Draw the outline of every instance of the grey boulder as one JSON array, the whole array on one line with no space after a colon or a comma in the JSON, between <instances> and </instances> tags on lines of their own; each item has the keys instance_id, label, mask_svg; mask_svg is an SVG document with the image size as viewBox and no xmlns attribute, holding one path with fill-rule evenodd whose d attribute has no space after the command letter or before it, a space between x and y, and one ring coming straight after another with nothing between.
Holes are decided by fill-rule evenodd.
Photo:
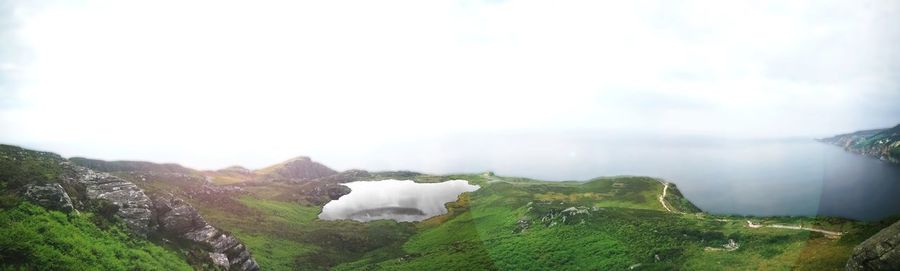
<instances>
[{"instance_id":1,"label":"grey boulder","mask_svg":"<svg viewBox=\"0 0 900 271\"><path fill-rule=\"evenodd\" d=\"M58 210L68 212L75 210L71 199L60 184L56 183L48 183L46 184L36 184L28 185L25 190L25 197L36 204L49 209Z\"/></svg>"},{"instance_id":2,"label":"grey boulder","mask_svg":"<svg viewBox=\"0 0 900 271\"><path fill-rule=\"evenodd\" d=\"M900 220L892 225L882 230L859 245L854 249L850 258L846 266L846 270L856 271L857 270L900 270L900 239Z\"/></svg>"}]
</instances>

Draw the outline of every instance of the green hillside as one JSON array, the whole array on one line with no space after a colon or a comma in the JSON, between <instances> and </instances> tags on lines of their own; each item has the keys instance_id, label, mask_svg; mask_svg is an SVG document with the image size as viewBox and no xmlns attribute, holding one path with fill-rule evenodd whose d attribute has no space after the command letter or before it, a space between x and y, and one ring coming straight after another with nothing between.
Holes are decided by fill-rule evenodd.
<instances>
[{"instance_id":1,"label":"green hillside","mask_svg":"<svg viewBox=\"0 0 900 271\"><path fill-rule=\"evenodd\" d=\"M551 182L522 178L494 176L490 173L440 176L406 172L369 172L354 170L301 181L251 180L226 185L209 181L209 173L188 169L175 165L76 159L71 161L104 170L132 182L149 194L173 194L191 203L209 223L229 232L242 240L263 270L431 270L437 268L449 270L750 270L842 270L854 246L897 219L874 222L862 222L833 218L791 217L742 217L705 214L684 197L675 185L656 178L632 176L603 177L585 181ZM23 184L59 181L59 165L67 160L55 154L31 151L3 145L0 159L0 269L97 270L177 270L208 267L188 264L180 249L157 238L139 239L122 232L120 222L101 206L80 206L83 211L66 214L34 206L19 196ZM376 181L391 178L434 183L458 178L481 187L477 191L465 193L446 205L450 213L414 223L383 220L364 223L350 220L330 221L316 219L325 203L347 192L338 184L351 181Z\"/></svg>"},{"instance_id":2,"label":"green hillside","mask_svg":"<svg viewBox=\"0 0 900 271\"><path fill-rule=\"evenodd\" d=\"M45 270L192 270L183 257L174 252L149 242L134 239L118 227L100 228L94 223L95 214L66 214L56 211L48 211L43 208L27 203L22 203L12 207L0 209L0 269Z\"/></svg>"},{"instance_id":3,"label":"green hillside","mask_svg":"<svg viewBox=\"0 0 900 271\"><path fill-rule=\"evenodd\" d=\"M244 194L212 200L196 197L193 204L214 224L229 230L246 242L264 270L320 269L351 270L423 270L438 266L452 270L619 270L633 267L637 270L668 270L673 269L734 270L757 269L837 270L842 269L853 247L888 224L856 222L842 219L785 217L765 218L717 216L703 213L680 194L676 186L669 184L664 201L669 210L659 201L665 186L659 179L627 176L599 178L584 182L551 182L477 174L441 176L406 173L405 177L421 182L433 182L451 179L463 179L482 187L478 191L462 194L458 201L446 204L451 213L416 223L399 223L388 220L365 223L353 221L325 221L316 219L322 205L291 196L299 191L290 184L253 182L242 186ZM803 230L748 226L747 219L756 224L797 225L844 233L838 236ZM377 180L391 174L373 173L369 179ZM726 247L732 239L738 247L732 250Z\"/></svg>"}]
</instances>

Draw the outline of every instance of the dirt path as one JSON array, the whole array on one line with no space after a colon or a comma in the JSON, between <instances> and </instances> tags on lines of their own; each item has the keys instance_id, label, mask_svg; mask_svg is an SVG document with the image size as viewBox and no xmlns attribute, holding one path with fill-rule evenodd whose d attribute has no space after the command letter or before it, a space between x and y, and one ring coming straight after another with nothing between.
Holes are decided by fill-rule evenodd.
<instances>
[{"instance_id":1,"label":"dirt path","mask_svg":"<svg viewBox=\"0 0 900 271\"><path fill-rule=\"evenodd\" d=\"M673 213L681 214L685 214L682 212L678 211L673 208L675 207L671 207L665 202L665 198L667 194L667 190L668 190L670 184L669 183L662 180L659 180L660 183L663 184L663 191L661 195L657 198L666 211Z\"/></svg>"},{"instance_id":2,"label":"dirt path","mask_svg":"<svg viewBox=\"0 0 900 271\"><path fill-rule=\"evenodd\" d=\"M795 226L789 225L773 224L769 225L755 224L748 220L747 221L748 227L753 228L760 228L764 227L777 228L788 229L799 230L803 230L817 232L821 233L835 237L840 236L844 233L840 232L837 232L820 229L805 227L801 225Z\"/></svg>"},{"instance_id":3,"label":"dirt path","mask_svg":"<svg viewBox=\"0 0 900 271\"><path fill-rule=\"evenodd\" d=\"M795 226L791 225L771 224L767 225L759 224L755 224L748 220L747 219L747 224L749 228L760 228L765 227L787 229L799 230L803 230L822 233L827 235L832 238L839 237L844 233L838 232L806 227L804 227L801 225ZM675 210L666 203L665 198L667 194L669 186L669 183L662 180L658 180L663 185L663 189L662 194L657 198L666 211L673 213L684 214ZM733 221L728 219L714 219L722 222L728 222Z\"/></svg>"},{"instance_id":4,"label":"dirt path","mask_svg":"<svg viewBox=\"0 0 900 271\"><path fill-rule=\"evenodd\" d=\"M662 181L660 181L664 186L662 194L660 195L658 199L661 204L668 212L672 212L674 213L671 208L669 208L664 199L666 197L668 188L669 187L669 183Z\"/></svg>"}]
</instances>

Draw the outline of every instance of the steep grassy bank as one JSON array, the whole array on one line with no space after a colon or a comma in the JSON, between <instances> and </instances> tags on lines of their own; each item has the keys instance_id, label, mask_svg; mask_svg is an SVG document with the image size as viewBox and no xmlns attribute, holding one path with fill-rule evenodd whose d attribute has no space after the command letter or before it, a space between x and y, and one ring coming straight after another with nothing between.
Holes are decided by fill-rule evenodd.
<instances>
[{"instance_id":1,"label":"steep grassy bank","mask_svg":"<svg viewBox=\"0 0 900 271\"><path fill-rule=\"evenodd\" d=\"M58 182L65 171L60 165L65 159L53 153L34 151L7 145L0 145L0 270L191 270L184 258L172 250L132 236L124 230L125 226L111 214L116 211L100 206L82 206L83 212L65 213L46 209L28 202L21 194L26 185L53 183ZM69 188L68 193L78 196L79 191Z\"/></svg>"},{"instance_id":2,"label":"steep grassy bank","mask_svg":"<svg viewBox=\"0 0 900 271\"><path fill-rule=\"evenodd\" d=\"M94 214L89 213L75 214L67 214L56 211L48 211L41 207L24 202L17 205L0 209L0 269L5 270L194 270L186 263L185 258L174 252L149 242L131 237L116 224L103 230L94 223Z\"/></svg>"}]
</instances>

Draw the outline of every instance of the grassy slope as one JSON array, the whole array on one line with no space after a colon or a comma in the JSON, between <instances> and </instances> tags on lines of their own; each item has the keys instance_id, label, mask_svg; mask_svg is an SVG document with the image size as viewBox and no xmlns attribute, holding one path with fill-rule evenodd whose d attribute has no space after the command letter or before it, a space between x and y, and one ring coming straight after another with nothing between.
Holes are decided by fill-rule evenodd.
<instances>
[{"instance_id":1,"label":"grassy slope","mask_svg":"<svg viewBox=\"0 0 900 271\"><path fill-rule=\"evenodd\" d=\"M34 151L8 145L0 145L0 270L191 270L184 258L176 253L174 248L169 249L156 245L141 238L133 238L122 230L124 226L120 221L91 213L92 207L79 213L66 214L58 211L49 211L41 207L25 202L16 191L20 191L25 184L58 182L64 170L59 166L64 159L56 154ZM67 192L73 197L77 197L78 190L67 188Z\"/></svg>"},{"instance_id":2,"label":"grassy slope","mask_svg":"<svg viewBox=\"0 0 900 271\"><path fill-rule=\"evenodd\" d=\"M201 173L213 183L219 185L226 185L239 183L254 180L255 176L251 174L245 174L240 172L220 171L206 171Z\"/></svg>"},{"instance_id":3,"label":"grassy slope","mask_svg":"<svg viewBox=\"0 0 900 271\"><path fill-rule=\"evenodd\" d=\"M586 182L545 182L521 178L504 178L487 175L430 176L403 172L377 174L373 179L389 178L410 179L425 183L461 178L483 187L478 191L461 195L458 201L447 204L451 212L419 223L332 221L315 220L321 205L292 201L290 184L259 183L245 187L249 195L189 199L211 223L234 233L245 242L264 270L326 269L351 270L379 269L392 270L452 269L563 270L594 269L709 269L828 270L841 269L852 247L891 222L873 223L852 222L838 219L785 217L751 218L756 223L802 224L848 233L836 240L805 231L767 228L753 229L746 227L745 218L702 214L672 186L665 202L686 215L666 212L658 200L663 185L655 179L640 177L599 178ZM56 179L55 167L61 158L47 153L33 152L3 145L0 160L0 229L6 242L0 248L0 269L16 266L50 266L64 270L66 266L92 268L182 269L183 259L150 243L126 239L116 230L101 230L80 216L68 216L18 204L15 195L9 192L25 182L44 182ZM147 175L120 175L135 181L150 192L169 192L185 190L204 182L199 174ZM712 250L707 248L721 248L730 238L741 245L734 251ZM83 248L100 249L91 256ZM59 252L74 248L73 252Z\"/></svg>"},{"instance_id":4,"label":"grassy slope","mask_svg":"<svg viewBox=\"0 0 900 271\"><path fill-rule=\"evenodd\" d=\"M92 214L66 214L56 211L48 211L38 206L26 203L22 203L12 207L0 209L0 270L14 269L31 270L192 270L182 256L146 241L129 237L125 232L116 227L104 230L97 227L91 221Z\"/></svg>"},{"instance_id":5,"label":"grassy slope","mask_svg":"<svg viewBox=\"0 0 900 271\"><path fill-rule=\"evenodd\" d=\"M413 233L414 229L411 223L398 223L391 221L379 221L372 223L363 223L352 221L324 221L315 219L322 207L304 204L266 199L254 196L245 196L238 199L239 204L249 210L240 212L220 209L217 205L195 204L207 220L216 225L232 232L246 243L263 270L325 269L336 264L358 258L365 252L384 247L396 247Z\"/></svg>"}]
</instances>

